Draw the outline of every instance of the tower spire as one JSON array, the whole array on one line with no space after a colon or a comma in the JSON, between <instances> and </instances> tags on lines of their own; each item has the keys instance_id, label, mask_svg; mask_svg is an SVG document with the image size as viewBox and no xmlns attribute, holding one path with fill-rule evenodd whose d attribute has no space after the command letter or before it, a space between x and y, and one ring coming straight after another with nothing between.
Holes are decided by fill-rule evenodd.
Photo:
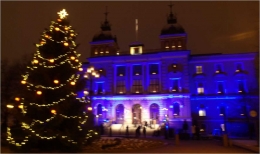
<instances>
[{"instance_id":1,"label":"tower spire","mask_svg":"<svg viewBox=\"0 0 260 154\"><path fill-rule=\"evenodd\" d=\"M107 19L107 16L109 12L107 12L107 5L106 8L106 12L104 13L105 15L105 20L103 24L101 24L101 27L102 31L110 31L111 29L110 25Z\"/></svg>"},{"instance_id":2,"label":"tower spire","mask_svg":"<svg viewBox=\"0 0 260 154\"><path fill-rule=\"evenodd\" d=\"M107 5L106 7L106 12L104 13L105 15L105 21L107 21L107 16L109 12L107 12Z\"/></svg>"},{"instance_id":3,"label":"tower spire","mask_svg":"<svg viewBox=\"0 0 260 154\"><path fill-rule=\"evenodd\" d=\"M171 1L169 6L168 4L169 8L170 6L170 13L168 17L168 21L167 19L168 24L172 24L177 23L177 19L175 15L173 14L172 9L173 5Z\"/></svg>"}]
</instances>

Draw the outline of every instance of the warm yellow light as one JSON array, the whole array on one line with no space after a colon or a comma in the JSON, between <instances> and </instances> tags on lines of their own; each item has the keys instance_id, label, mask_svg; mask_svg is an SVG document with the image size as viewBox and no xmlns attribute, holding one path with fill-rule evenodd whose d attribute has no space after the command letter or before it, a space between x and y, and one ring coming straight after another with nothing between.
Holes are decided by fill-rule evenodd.
<instances>
[{"instance_id":1,"label":"warm yellow light","mask_svg":"<svg viewBox=\"0 0 260 154\"><path fill-rule=\"evenodd\" d=\"M69 45L66 41L64 44L64 46L68 46Z\"/></svg>"},{"instance_id":2,"label":"warm yellow light","mask_svg":"<svg viewBox=\"0 0 260 154\"><path fill-rule=\"evenodd\" d=\"M65 30L68 30L70 28L66 27L65 26Z\"/></svg>"},{"instance_id":3,"label":"warm yellow light","mask_svg":"<svg viewBox=\"0 0 260 154\"><path fill-rule=\"evenodd\" d=\"M69 34L72 36L74 36L74 33Z\"/></svg>"},{"instance_id":4,"label":"warm yellow light","mask_svg":"<svg viewBox=\"0 0 260 154\"><path fill-rule=\"evenodd\" d=\"M98 78L101 76L98 74L96 74L95 77Z\"/></svg>"},{"instance_id":5,"label":"warm yellow light","mask_svg":"<svg viewBox=\"0 0 260 154\"><path fill-rule=\"evenodd\" d=\"M61 22L62 20L61 19L57 19L57 21Z\"/></svg>"},{"instance_id":6,"label":"warm yellow light","mask_svg":"<svg viewBox=\"0 0 260 154\"><path fill-rule=\"evenodd\" d=\"M46 35L44 36L47 38L50 36Z\"/></svg>"},{"instance_id":7,"label":"warm yellow light","mask_svg":"<svg viewBox=\"0 0 260 154\"><path fill-rule=\"evenodd\" d=\"M70 82L71 85L75 85L75 82L71 81L73 82Z\"/></svg>"},{"instance_id":8,"label":"warm yellow light","mask_svg":"<svg viewBox=\"0 0 260 154\"><path fill-rule=\"evenodd\" d=\"M86 95L88 95L89 92L87 91L82 92Z\"/></svg>"},{"instance_id":9,"label":"warm yellow light","mask_svg":"<svg viewBox=\"0 0 260 154\"><path fill-rule=\"evenodd\" d=\"M70 57L71 60L75 60L75 57L73 56Z\"/></svg>"},{"instance_id":10,"label":"warm yellow light","mask_svg":"<svg viewBox=\"0 0 260 154\"><path fill-rule=\"evenodd\" d=\"M45 44L46 42L45 41L41 41L41 44Z\"/></svg>"},{"instance_id":11,"label":"warm yellow light","mask_svg":"<svg viewBox=\"0 0 260 154\"><path fill-rule=\"evenodd\" d=\"M54 83L57 84L60 82L58 80L54 80Z\"/></svg>"},{"instance_id":12,"label":"warm yellow light","mask_svg":"<svg viewBox=\"0 0 260 154\"><path fill-rule=\"evenodd\" d=\"M19 97L15 97L15 101L20 101L20 98Z\"/></svg>"},{"instance_id":13,"label":"warm yellow light","mask_svg":"<svg viewBox=\"0 0 260 154\"><path fill-rule=\"evenodd\" d=\"M88 78L88 74L87 76L85 73L84 78Z\"/></svg>"},{"instance_id":14,"label":"warm yellow light","mask_svg":"<svg viewBox=\"0 0 260 154\"><path fill-rule=\"evenodd\" d=\"M219 71L216 71L216 73L219 73Z\"/></svg>"},{"instance_id":15,"label":"warm yellow light","mask_svg":"<svg viewBox=\"0 0 260 154\"><path fill-rule=\"evenodd\" d=\"M36 95L41 95L43 93L40 91L35 92L38 94Z\"/></svg>"},{"instance_id":16,"label":"warm yellow light","mask_svg":"<svg viewBox=\"0 0 260 154\"><path fill-rule=\"evenodd\" d=\"M14 106L9 104L8 103L7 108L14 108Z\"/></svg>"},{"instance_id":17,"label":"warm yellow light","mask_svg":"<svg viewBox=\"0 0 260 154\"><path fill-rule=\"evenodd\" d=\"M21 105L17 106L21 109L23 109L23 105Z\"/></svg>"},{"instance_id":18,"label":"warm yellow light","mask_svg":"<svg viewBox=\"0 0 260 154\"><path fill-rule=\"evenodd\" d=\"M76 59L75 62L78 62L80 60Z\"/></svg>"},{"instance_id":19,"label":"warm yellow light","mask_svg":"<svg viewBox=\"0 0 260 154\"><path fill-rule=\"evenodd\" d=\"M33 63L37 64L38 62L39 61L35 59L33 62Z\"/></svg>"},{"instance_id":20,"label":"warm yellow light","mask_svg":"<svg viewBox=\"0 0 260 154\"><path fill-rule=\"evenodd\" d=\"M61 30L57 27L54 29L57 31Z\"/></svg>"},{"instance_id":21,"label":"warm yellow light","mask_svg":"<svg viewBox=\"0 0 260 154\"><path fill-rule=\"evenodd\" d=\"M57 13L61 19L64 19L68 14L64 8L63 10Z\"/></svg>"},{"instance_id":22,"label":"warm yellow light","mask_svg":"<svg viewBox=\"0 0 260 154\"><path fill-rule=\"evenodd\" d=\"M151 73L154 74L156 74L156 72Z\"/></svg>"},{"instance_id":23,"label":"warm yellow light","mask_svg":"<svg viewBox=\"0 0 260 154\"><path fill-rule=\"evenodd\" d=\"M22 84L26 84L26 81L24 80L21 81Z\"/></svg>"},{"instance_id":24,"label":"warm yellow light","mask_svg":"<svg viewBox=\"0 0 260 154\"><path fill-rule=\"evenodd\" d=\"M51 113L56 114L56 110L51 110Z\"/></svg>"},{"instance_id":25,"label":"warm yellow light","mask_svg":"<svg viewBox=\"0 0 260 154\"><path fill-rule=\"evenodd\" d=\"M92 111L92 107L88 107L88 110L91 111Z\"/></svg>"},{"instance_id":26,"label":"warm yellow light","mask_svg":"<svg viewBox=\"0 0 260 154\"><path fill-rule=\"evenodd\" d=\"M83 68L79 68L79 71L83 71Z\"/></svg>"}]
</instances>

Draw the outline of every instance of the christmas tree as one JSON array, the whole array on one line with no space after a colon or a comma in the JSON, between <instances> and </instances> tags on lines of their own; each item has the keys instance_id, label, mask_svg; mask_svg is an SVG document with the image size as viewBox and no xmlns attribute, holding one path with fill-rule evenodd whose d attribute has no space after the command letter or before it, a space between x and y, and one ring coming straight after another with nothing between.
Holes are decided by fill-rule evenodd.
<instances>
[{"instance_id":1,"label":"christmas tree","mask_svg":"<svg viewBox=\"0 0 260 154\"><path fill-rule=\"evenodd\" d=\"M77 46L74 41L77 35L73 29L69 24L67 12L64 9L58 13L59 17L56 21L52 21L49 29L45 29L41 37L40 43L36 45L37 49L30 66L27 66L27 72L22 77L21 84L24 85L25 90L21 90L21 94L15 98L17 108L20 112L16 115L16 125L11 128L7 128L7 132L8 136L7 141L13 146L28 150L30 149L49 150L71 150L73 151L80 150L82 146L90 142L99 135L93 130L94 120L91 112L87 111L86 107L89 106L89 97L85 96L89 93L83 90L85 85L85 81L82 64L79 60L80 55L76 51ZM77 98L77 94L84 91L85 97Z\"/></svg>"}]
</instances>

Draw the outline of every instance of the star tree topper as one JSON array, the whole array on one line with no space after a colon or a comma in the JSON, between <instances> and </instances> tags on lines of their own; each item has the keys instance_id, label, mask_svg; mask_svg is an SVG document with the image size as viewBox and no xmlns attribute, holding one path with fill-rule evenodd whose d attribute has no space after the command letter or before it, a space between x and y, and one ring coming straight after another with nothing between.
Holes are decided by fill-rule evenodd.
<instances>
[{"instance_id":1,"label":"star tree topper","mask_svg":"<svg viewBox=\"0 0 260 154\"><path fill-rule=\"evenodd\" d=\"M68 14L64 8L63 10L57 13L61 19L64 19Z\"/></svg>"}]
</instances>

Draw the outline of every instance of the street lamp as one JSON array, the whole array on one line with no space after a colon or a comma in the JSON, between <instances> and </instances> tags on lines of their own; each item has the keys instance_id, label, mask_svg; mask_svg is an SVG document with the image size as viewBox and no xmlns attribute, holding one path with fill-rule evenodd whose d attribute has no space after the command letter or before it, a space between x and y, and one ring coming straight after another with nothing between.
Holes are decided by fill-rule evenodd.
<instances>
[{"instance_id":1,"label":"street lamp","mask_svg":"<svg viewBox=\"0 0 260 154\"><path fill-rule=\"evenodd\" d=\"M84 78L88 79L89 83L88 88L89 92L85 90L84 92L83 92L86 97L88 95L89 96L90 106L88 106L88 111L91 112L92 110L92 104L93 88L93 79L95 78L99 78L100 76L98 72L96 71L95 70L93 66L92 66L88 68L87 69L84 75Z\"/></svg>"}]
</instances>

